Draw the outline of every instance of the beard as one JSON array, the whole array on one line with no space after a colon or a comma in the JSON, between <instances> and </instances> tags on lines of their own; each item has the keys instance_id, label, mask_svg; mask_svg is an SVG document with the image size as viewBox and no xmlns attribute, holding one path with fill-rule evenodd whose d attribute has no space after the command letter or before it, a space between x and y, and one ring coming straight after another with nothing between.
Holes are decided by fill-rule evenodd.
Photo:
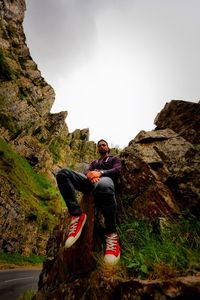
<instances>
[{"instance_id":1,"label":"beard","mask_svg":"<svg viewBox=\"0 0 200 300\"><path fill-rule=\"evenodd\" d=\"M99 153L102 155L109 153L108 152L108 151L103 149L99 149Z\"/></svg>"}]
</instances>

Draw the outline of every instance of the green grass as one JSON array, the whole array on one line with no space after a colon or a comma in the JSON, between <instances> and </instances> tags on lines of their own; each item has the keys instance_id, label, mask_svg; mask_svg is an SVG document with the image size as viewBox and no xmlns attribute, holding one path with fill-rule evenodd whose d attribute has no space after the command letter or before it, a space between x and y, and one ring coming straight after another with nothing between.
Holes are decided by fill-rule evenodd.
<instances>
[{"instance_id":1,"label":"green grass","mask_svg":"<svg viewBox=\"0 0 200 300\"><path fill-rule=\"evenodd\" d=\"M0 51L0 81L3 80L15 80L19 75L17 71L13 69L13 68L9 62L8 57L7 59L7 55L1 48Z\"/></svg>"},{"instance_id":2,"label":"green grass","mask_svg":"<svg viewBox=\"0 0 200 300\"><path fill-rule=\"evenodd\" d=\"M10 145L0 138L0 176L4 178L5 184L11 184L14 188L16 196L16 200L24 211L26 215L27 221L37 222L40 231L47 231L51 230L56 221L55 216L59 214L61 209L61 198L56 189L46 178L36 173L32 168L26 159L17 154L10 146Z\"/></svg>"},{"instance_id":3,"label":"green grass","mask_svg":"<svg viewBox=\"0 0 200 300\"><path fill-rule=\"evenodd\" d=\"M23 294L18 297L17 300L31 300L35 294L35 291L31 290L26 290Z\"/></svg>"},{"instance_id":4,"label":"green grass","mask_svg":"<svg viewBox=\"0 0 200 300\"><path fill-rule=\"evenodd\" d=\"M150 225L140 221L126 220L126 223L120 225L119 228L120 237L122 245L122 263L126 266L128 273L134 276L142 278L155 278L175 276L179 275L192 274L200 270L200 222L194 215L189 215L186 217L181 217L163 226L161 226L159 231Z\"/></svg>"},{"instance_id":5,"label":"green grass","mask_svg":"<svg viewBox=\"0 0 200 300\"><path fill-rule=\"evenodd\" d=\"M14 180L12 181L21 189L21 193L30 193L37 196L41 199L45 200L49 200L53 198L56 194L56 190L48 180L44 177L34 172L28 161L13 151L9 144L7 144L4 140L0 138L0 152L1 160L3 161L3 165L1 169L1 174L5 176L9 173L9 177Z\"/></svg>"},{"instance_id":6,"label":"green grass","mask_svg":"<svg viewBox=\"0 0 200 300\"><path fill-rule=\"evenodd\" d=\"M200 144L195 144L193 145L196 150L200 151Z\"/></svg>"},{"instance_id":7,"label":"green grass","mask_svg":"<svg viewBox=\"0 0 200 300\"><path fill-rule=\"evenodd\" d=\"M60 138L56 138L58 139L54 139L54 142L53 140L49 147L49 151L50 150L52 154L53 160L54 163L58 163L61 158L61 156L60 152L62 148L61 147L62 143L63 145L63 140Z\"/></svg>"},{"instance_id":8,"label":"green grass","mask_svg":"<svg viewBox=\"0 0 200 300\"><path fill-rule=\"evenodd\" d=\"M45 259L45 256L39 256L35 254L31 254L30 256L22 256L21 254L17 253L0 253L0 264L11 264L20 266L29 265L41 265Z\"/></svg>"}]
</instances>

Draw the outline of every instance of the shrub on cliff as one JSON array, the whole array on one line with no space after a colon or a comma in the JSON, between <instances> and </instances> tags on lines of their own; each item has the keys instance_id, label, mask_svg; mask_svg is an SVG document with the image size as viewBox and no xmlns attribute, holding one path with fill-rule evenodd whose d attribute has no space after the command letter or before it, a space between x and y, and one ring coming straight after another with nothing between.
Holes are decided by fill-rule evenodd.
<instances>
[{"instance_id":1,"label":"shrub on cliff","mask_svg":"<svg viewBox=\"0 0 200 300\"><path fill-rule=\"evenodd\" d=\"M13 80L17 78L18 76L18 72L12 66L11 62L7 56L6 56L2 50L0 50L0 80Z\"/></svg>"}]
</instances>

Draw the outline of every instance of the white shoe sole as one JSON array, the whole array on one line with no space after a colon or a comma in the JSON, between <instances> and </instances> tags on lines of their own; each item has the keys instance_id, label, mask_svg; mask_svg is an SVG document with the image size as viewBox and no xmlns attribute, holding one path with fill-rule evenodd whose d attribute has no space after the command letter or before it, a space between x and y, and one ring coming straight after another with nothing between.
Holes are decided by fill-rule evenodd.
<instances>
[{"instance_id":1,"label":"white shoe sole","mask_svg":"<svg viewBox=\"0 0 200 300\"><path fill-rule=\"evenodd\" d=\"M116 256L109 254L108 254L104 256L104 260L105 264L109 265L112 266L110 265L115 265L119 262L120 258L120 253L116 258Z\"/></svg>"},{"instance_id":2,"label":"white shoe sole","mask_svg":"<svg viewBox=\"0 0 200 300\"><path fill-rule=\"evenodd\" d=\"M78 239L80 236L82 232L82 230L84 226L87 219L87 215L85 215L85 218L82 224L82 227L79 232L76 236L77 237L70 237L66 240L64 248L66 248L66 249L71 247Z\"/></svg>"}]
</instances>

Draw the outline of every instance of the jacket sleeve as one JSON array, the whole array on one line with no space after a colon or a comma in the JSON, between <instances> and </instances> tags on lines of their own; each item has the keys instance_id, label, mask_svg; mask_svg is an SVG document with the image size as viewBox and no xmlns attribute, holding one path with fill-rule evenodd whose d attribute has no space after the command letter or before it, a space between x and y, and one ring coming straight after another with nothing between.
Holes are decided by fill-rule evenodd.
<instances>
[{"instance_id":1,"label":"jacket sleeve","mask_svg":"<svg viewBox=\"0 0 200 300\"><path fill-rule=\"evenodd\" d=\"M117 157L113 157L112 164L112 168L108 170L102 170L104 171L103 176L107 176L110 177L115 176L119 176L121 172L122 167L121 162L121 160Z\"/></svg>"}]
</instances>

